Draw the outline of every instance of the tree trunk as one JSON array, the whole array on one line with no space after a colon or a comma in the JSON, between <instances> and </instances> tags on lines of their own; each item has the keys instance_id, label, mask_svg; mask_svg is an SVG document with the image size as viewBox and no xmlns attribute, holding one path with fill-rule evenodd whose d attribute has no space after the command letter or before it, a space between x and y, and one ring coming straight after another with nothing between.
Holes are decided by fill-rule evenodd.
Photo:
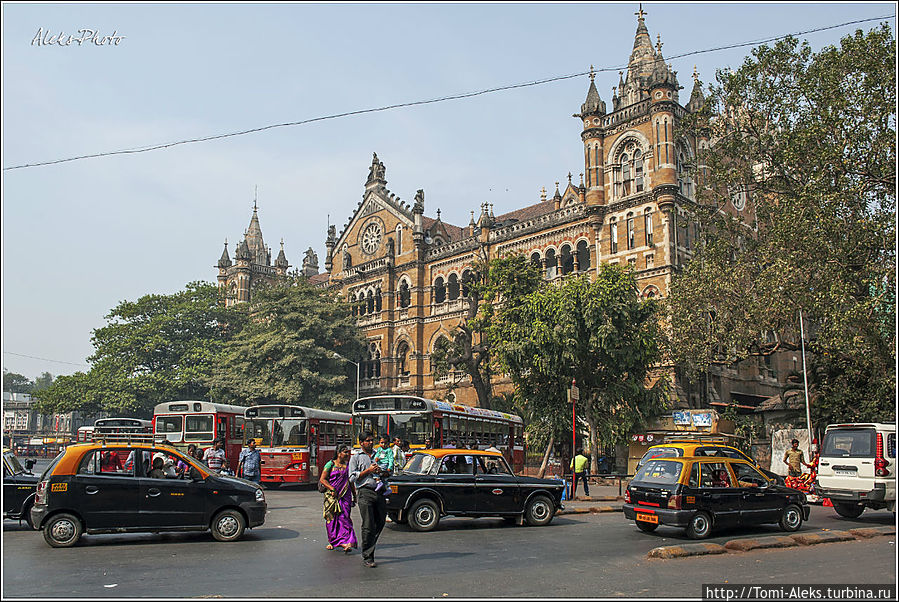
<instances>
[{"instance_id":1,"label":"tree trunk","mask_svg":"<svg viewBox=\"0 0 899 602\"><path fill-rule=\"evenodd\" d=\"M547 447L545 451L543 459L538 474L538 478L544 478L546 471L551 451L552 451L554 443L554 434L551 434Z\"/></svg>"},{"instance_id":2,"label":"tree trunk","mask_svg":"<svg viewBox=\"0 0 899 602\"><path fill-rule=\"evenodd\" d=\"M592 403L588 402L586 405L585 417L588 424L590 452L590 474L596 474L599 472L598 453L599 444L598 446L596 423L593 411Z\"/></svg>"}]
</instances>

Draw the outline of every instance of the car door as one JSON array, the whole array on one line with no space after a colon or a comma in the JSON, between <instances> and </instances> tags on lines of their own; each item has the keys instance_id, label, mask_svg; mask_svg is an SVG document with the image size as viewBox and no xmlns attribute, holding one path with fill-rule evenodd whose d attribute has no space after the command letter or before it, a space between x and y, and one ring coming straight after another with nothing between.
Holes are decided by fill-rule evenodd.
<instances>
[{"instance_id":1,"label":"car door","mask_svg":"<svg viewBox=\"0 0 899 602\"><path fill-rule=\"evenodd\" d=\"M148 527L171 528L186 528L207 526L206 516L207 488L204 481L191 479L189 473L183 478L160 476L152 472L140 475L140 518L141 524ZM172 460L175 465L182 457L168 452L160 452L161 456Z\"/></svg>"},{"instance_id":2,"label":"car door","mask_svg":"<svg viewBox=\"0 0 899 602\"><path fill-rule=\"evenodd\" d=\"M520 488L517 477L515 477L504 458L497 456L475 456L475 507L477 512L487 514L517 513L522 511L520 500Z\"/></svg>"},{"instance_id":3,"label":"car door","mask_svg":"<svg viewBox=\"0 0 899 602\"><path fill-rule=\"evenodd\" d=\"M731 463L737 486L741 493L740 512L740 524L748 525L778 521L782 512L785 501L784 496L768 486L769 482L755 467L744 461Z\"/></svg>"},{"instance_id":4,"label":"car door","mask_svg":"<svg viewBox=\"0 0 899 602\"><path fill-rule=\"evenodd\" d=\"M444 457L441 462L436 484L444 499L446 512L450 514L455 513L475 513L476 501L475 481L472 456L467 456L463 454L453 454Z\"/></svg>"},{"instance_id":5,"label":"car door","mask_svg":"<svg viewBox=\"0 0 899 602\"><path fill-rule=\"evenodd\" d=\"M701 485L697 493L697 509L706 511L711 515L716 526L725 527L739 524L742 492L736 488L733 478L725 462L701 462L700 467L700 481Z\"/></svg>"},{"instance_id":6,"label":"car door","mask_svg":"<svg viewBox=\"0 0 899 602\"><path fill-rule=\"evenodd\" d=\"M70 505L79 511L84 520L86 529L104 529L125 528L138 526L140 484L135 475L134 465L141 465L135 461L128 470L124 468L102 471L101 464L103 454L123 452L128 453L128 449L110 449L102 448L87 452L78 467L78 471L71 479Z\"/></svg>"}]
</instances>

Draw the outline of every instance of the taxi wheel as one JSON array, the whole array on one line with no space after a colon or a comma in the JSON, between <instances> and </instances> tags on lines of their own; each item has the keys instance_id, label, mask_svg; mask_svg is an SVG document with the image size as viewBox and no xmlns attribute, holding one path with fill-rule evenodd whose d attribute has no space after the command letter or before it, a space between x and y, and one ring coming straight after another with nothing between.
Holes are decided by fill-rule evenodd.
<instances>
[{"instance_id":1,"label":"taxi wheel","mask_svg":"<svg viewBox=\"0 0 899 602\"><path fill-rule=\"evenodd\" d=\"M242 514L238 511L233 509L227 509L218 513L212 521L211 528L213 536L217 541L228 542L237 540L243 535L245 528L245 521Z\"/></svg>"},{"instance_id":2,"label":"taxi wheel","mask_svg":"<svg viewBox=\"0 0 899 602\"><path fill-rule=\"evenodd\" d=\"M694 539L704 539L710 534L712 522L710 516L704 512L698 512L690 521L686 531L689 538Z\"/></svg>"},{"instance_id":3,"label":"taxi wheel","mask_svg":"<svg viewBox=\"0 0 899 602\"><path fill-rule=\"evenodd\" d=\"M658 523L650 523L642 521L635 521L636 524L641 531L646 532L651 532L655 531L658 527Z\"/></svg>"},{"instance_id":4,"label":"taxi wheel","mask_svg":"<svg viewBox=\"0 0 899 602\"><path fill-rule=\"evenodd\" d=\"M80 538L83 530L82 522L76 517L70 514L65 513L61 513L53 516L48 520L43 528L43 535L45 540L51 547L60 548L74 546Z\"/></svg>"},{"instance_id":5,"label":"taxi wheel","mask_svg":"<svg viewBox=\"0 0 899 602\"><path fill-rule=\"evenodd\" d=\"M531 526L544 526L549 524L552 520L554 513L553 501L542 495L538 495L531 499L526 508L525 513L526 522Z\"/></svg>"},{"instance_id":6,"label":"taxi wheel","mask_svg":"<svg viewBox=\"0 0 899 602\"><path fill-rule=\"evenodd\" d=\"M798 506L791 504L786 507L779 522L781 529L785 531L792 532L799 530L802 524L802 512Z\"/></svg>"},{"instance_id":7,"label":"taxi wheel","mask_svg":"<svg viewBox=\"0 0 899 602\"><path fill-rule=\"evenodd\" d=\"M436 503L430 499L421 499L413 504L408 515L408 523L414 530L423 532L435 529L439 521L439 509Z\"/></svg>"},{"instance_id":8,"label":"taxi wheel","mask_svg":"<svg viewBox=\"0 0 899 602\"><path fill-rule=\"evenodd\" d=\"M833 509L841 516L847 518L857 518L864 512L865 508L862 504L857 504L837 502L833 502Z\"/></svg>"}]
</instances>

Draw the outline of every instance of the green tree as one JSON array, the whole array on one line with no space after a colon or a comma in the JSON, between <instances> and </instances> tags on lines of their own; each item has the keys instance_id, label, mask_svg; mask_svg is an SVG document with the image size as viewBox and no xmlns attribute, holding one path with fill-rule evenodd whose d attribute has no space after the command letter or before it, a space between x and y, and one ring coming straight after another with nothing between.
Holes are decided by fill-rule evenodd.
<instances>
[{"instance_id":1,"label":"green tree","mask_svg":"<svg viewBox=\"0 0 899 602\"><path fill-rule=\"evenodd\" d=\"M492 378L495 368L494 348L497 341L490 336L492 325L503 318L504 313L510 311L528 294L536 290L541 281L541 272L521 255L493 259L488 263L482 259L472 268L473 278L463 285L465 292L466 312L453 332L453 339L445 345L438 345L431 354L431 365L436 376L446 375L450 370L461 370L471 378L472 384L478 396L479 406L483 408L494 409Z\"/></svg>"},{"instance_id":2,"label":"green tree","mask_svg":"<svg viewBox=\"0 0 899 602\"><path fill-rule=\"evenodd\" d=\"M592 282L588 276L571 276L558 283L544 283L520 304L504 310L503 319L495 322L492 334L497 342L497 354L533 415L541 417L547 429L557 433L571 423L566 391L575 379L581 393L578 405L589 428L593 471L598 470L598 442L622 442L630 432L662 413L665 409L662 378L649 379L661 357L661 332L658 308L653 300L640 300L633 272L623 267L603 264Z\"/></svg>"},{"instance_id":3,"label":"green tree","mask_svg":"<svg viewBox=\"0 0 899 602\"><path fill-rule=\"evenodd\" d=\"M259 402L300 404L315 407L347 409L355 394L355 368L350 379L347 362L334 357L335 352L349 359L361 358L365 348L364 341L352 315L350 305L336 298L330 293L307 283L303 278L294 277L272 286L255 289L252 302L238 306L247 317L245 327L225 345L216 361L217 368L206 382L212 389L214 398L226 402L248 403Z\"/></svg>"},{"instance_id":4,"label":"green tree","mask_svg":"<svg viewBox=\"0 0 899 602\"><path fill-rule=\"evenodd\" d=\"M799 313L804 316L809 353L819 368L810 374L817 402L812 411L818 420L854 415L870 420L878 416L892 416L895 396L895 221L896 117L895 42L890 28L885 25L866 33L859 31L816 53L793 38L757 48L738 70L719 72L704 111L687 122L682 134L707 133L712 143L708 151L700 151L694 173L698 180L696 215L703 233L691 263L673 279L669 300L673 358L691 374L703 373L712 364L728 364L755 355L800 347ZM746 193L747 207L737 219L729 202Z\"/></svg>"},{"instance_id":5,"label":"green tree","mask_svg":"<svg viewBox=\"0 0 899 602\"><path fill-rule=\"evenodd\" d=\"M3 373L3 391L11 393L30 393L34 386L34 382L23 375L5 370L4 368Z\"/></svg>"},{"instance_id":6,"label":"green tree","mask_svg":"<svg viewBox=\"0 0 899 602\"><path fill-rule=\"evenodd\" d=\"M54 380L54 376L50 373L45 371L41 373L41 375L35 379L34 384L34 390L37 391L45 389L52 385Z\"/></svg>"},{"instance_id":7,"label":"green tree","mask_svg":"<svg viewBox=\"0 0 899 602\"><path fill-rule=\"evenodd\" d=\"M107 325L93 331L92 343L96 351L88 360L92 366L89 372L58 378L50 387L34 393L45 412L81 409L145 417L151 414L156 403L176 399L204 399L210 393L204 382L212 372L214 360L222 346L241 325L242 315L225 307L219 289L210 283L195 282L187 285L185 289L170 295L149 294L134 301L123 301L106 316Z\"/></svg>"}]
</instances>

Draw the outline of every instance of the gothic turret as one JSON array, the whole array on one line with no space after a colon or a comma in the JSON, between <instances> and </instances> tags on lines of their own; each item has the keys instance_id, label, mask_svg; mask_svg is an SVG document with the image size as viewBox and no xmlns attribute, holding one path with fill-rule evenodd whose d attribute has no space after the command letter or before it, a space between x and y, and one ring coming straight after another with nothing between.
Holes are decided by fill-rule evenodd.
<instances>
[{"instance_id":1,"label":"gothic turret","mask_svg":"<svg viewBox=\"0 0 899 602\"><path fill-rule=\"evenodd\" d=\"M278 269L279 273L285 273L289 265L284 250L284 243L283 238L280 243L280 251L278 256L275 262L275 267Z\"/></svg>"},{"instance_id":2,"label":"gothic turret","mask_svg":"<svg viewBox=\"0 0 899 602\"><path fill-rule=\"evenodd\" d=\"M224 243L224 249L222 254L218 262L217 267L221 269L225 269L231 266L232 264L231 260L228 253L227 246L227 238Z\"/></svg>"},{"instance_id":3,"label":"gothic turret","mask_svg":"<svg viewBox=\"0 0 899 602\"><path fill-rule=\"evenodd\" d=\"M693 74L694 84L689 102L687 103L686 108L691 112L697 112L702 109L705 104L705 99L702 91L702 87L695 65Z\"/></svg>"}]
</instances>

